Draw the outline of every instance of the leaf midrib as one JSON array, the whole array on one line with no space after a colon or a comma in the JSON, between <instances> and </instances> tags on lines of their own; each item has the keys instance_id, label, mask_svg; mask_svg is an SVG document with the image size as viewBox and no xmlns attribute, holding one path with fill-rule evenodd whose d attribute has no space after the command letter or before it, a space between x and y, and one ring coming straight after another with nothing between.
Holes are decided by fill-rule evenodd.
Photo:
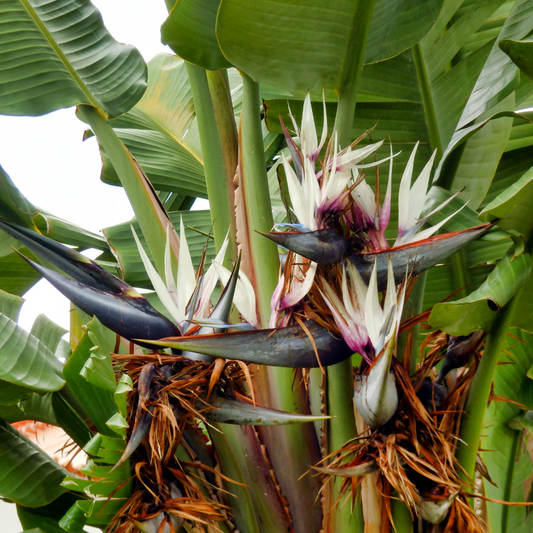
<instances>
[{"instance_id":1,"label":"leaf midrib","mask_svg":"<svg viewBox=\"0 0 533 533\"><path fill-rule=\"evenodd\" d=\"M28 0L19 0L24 7L29 15L40 30L42 34L57 55L60 60L82 91L87 97L92 105L105 113L102 105L91 93L66 56L56 42L52 34L37 14L35 10Z\"/></svg>"}]
</instances>

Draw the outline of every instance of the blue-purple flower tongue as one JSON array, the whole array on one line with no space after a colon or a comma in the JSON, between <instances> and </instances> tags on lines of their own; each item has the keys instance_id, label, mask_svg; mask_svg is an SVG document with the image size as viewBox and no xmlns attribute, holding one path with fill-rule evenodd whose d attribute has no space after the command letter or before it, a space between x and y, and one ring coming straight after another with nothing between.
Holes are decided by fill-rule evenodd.
<instances>
[{"instance_id":1,"label":"blue-purple flower tongue","mask_svg":"<svg viewBox=\"0 0 533 533\"><path fill-rule=\"evenodd\" d=\"M321 265L328 265L337 263L343 259L349 250L349 242L335 230L330 228L305 233L293 232L274 232L261 234L276 242L279 245L304 257Z\"/></svg>"}]
</instances>

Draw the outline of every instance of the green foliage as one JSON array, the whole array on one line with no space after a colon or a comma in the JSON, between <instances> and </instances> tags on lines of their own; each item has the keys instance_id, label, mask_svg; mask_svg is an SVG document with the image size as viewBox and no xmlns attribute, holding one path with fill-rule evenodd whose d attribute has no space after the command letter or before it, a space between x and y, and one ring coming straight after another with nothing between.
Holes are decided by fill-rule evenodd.
<instances>
[{"instance_id":1,"label":"green foliage","mask_svg":"<svg viewBox=\"0 0 533 533\"><path fill-rule=\"evenodd\" d=\"M183 220L194 267L199 265L207 242L206 268L230 228L229 262L237 258L237 242L243 254L242 265L256 291L260 321L267 325L279 272L276 247L257 233L287 219L279 191L287 188L280 157L291 157L281 130L302 123L304 95L310 90L318 136L326 119L328 136L336 130L343 145L361 137L360 145L384 141L375 159L395 158L384 162L375 182L384 193L391 163L393 199L387 237L396 236L400 181L415 142L420 142L413 170L417 176L435 150L436 163L425 213L459 192L431 222L443 220L469 201L468 205L442 227L450 233L491 221L496 225L478 241L436 266L417 282L412 310L431 308L430 324L452 335L466 335L479 328L489 332L481 373L476 374L465 409L457 458L470 474L478 448L496 487L484 481L486 496L507 502L529 499L521 484L533 471L525 445L531 438L533 286L531 264L533 132L529 113L516 113L533 104L532 59L533 1L381 0L333 1L179 0L162 26L162 39L179 56L159 55L146 65L134 47L117 43L108 33L96 8L87 0L5 0L0 7L0 62L11 65L0 81L0 114L36 116L73 105L99 142L103 163L101 180L124 188L136 214L132 224L157 268L163 274L167 226ZM17 503L25 531L81 533L85 524L106 528L133 492L129 461L112 470L125 450L134 392L132 379L112 362L111 352L124 350L115 335L89 316L70 352L62 329L40 316L29 334L16 323L23 295L40 277L13 251L21 245L2 232L0 246L0 495ZM321 486L306 471L355 435L352 363L348 360L322 374L313 369L306 388L294 389L303 377L289 369L261 369L253 379L259 403L293 412L285 421L306 420L301 414L334 414L336 418L318 425L257 429L215 425L208 428L222 474L241 484L224 486L231 495L225 500L239 530L300 533L361 531L370 520L368 507L335 506L340 483ZM104 229L105 239L34 207L0 167L0 213L3 218L78 249L95 248L103 252L101 264L133 286L152 289L127 223ZM59 425L89 456L84 479L73 477L8 424L26 418ZM489 524L494 533L529 531L531 519L524 508L487 503ZM216 337L207 340L209 353L231 357L249 349L240 341L219 347ZM246 420L278 424L277 414L247 405ZM393 518L407 530L413 524L404 507L393 504ZM187 447L176 452L185 462L210 461ZM212 211L189 211L196 198L210 198ZM184 349L207 341L191 339L166 345ZM171 234L171 269L175 267L179 240ZM225 420L235 405L215 399ZM188 466L183 470L196 480L207 474ZM277 337L265 332L261 342L275 344ZM487 406L492 382L498 399ZM367 181L374 186L373 169L365 169ZM414 343L413 356L423 337L421 333Z\"/></svg>"}]
</instances>

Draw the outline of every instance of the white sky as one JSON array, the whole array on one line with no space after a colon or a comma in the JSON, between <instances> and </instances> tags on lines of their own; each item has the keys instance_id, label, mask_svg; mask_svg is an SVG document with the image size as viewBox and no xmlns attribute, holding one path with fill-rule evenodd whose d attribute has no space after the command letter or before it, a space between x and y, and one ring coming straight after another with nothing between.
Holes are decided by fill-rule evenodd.
<instances>
[{"instance_id":1,"label":"white sky","mask_svg":"<svg viewBox=\"0 0 533 533\"><path fill-rule=\"evenodd\" d=\"M38 207L95 232L105 227L129 220L133 214L126 196L121 188L109 186L101 182L99 177L101 164L95 137L82 142L82 138L86 125L75 117L75 108L61 110L41 117L14 117L0 116L0 163L24 195ZM137 46L146 62L158 53L172 51L160 43L160 27L167 15L164 0L94 0L93 4L101 11L106 27L117 41ZM20 320L22 326L29 330L37 314L44 313L61 326L68 328L68 301L43 279L25 295L26 302L22 309Z\"/></svg>"}]
</instances>

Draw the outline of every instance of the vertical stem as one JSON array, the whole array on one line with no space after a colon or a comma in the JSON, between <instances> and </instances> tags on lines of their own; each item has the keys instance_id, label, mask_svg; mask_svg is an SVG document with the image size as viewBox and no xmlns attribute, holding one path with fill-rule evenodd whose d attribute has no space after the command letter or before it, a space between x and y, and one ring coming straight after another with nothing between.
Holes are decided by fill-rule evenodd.
<instances>
[{"instance_id":1,"label":"vertical stem","mask_svg":"<svg viewBox=\"0 0 533 533\"><path fill-rule=\"evenodd\" d=\"M460 250L451 256L451 262L453 277L456 287L461 289L457 296L458 298L462 298L468 295L467 287L470 283L470 278L468 270L468 265L466 259L466 254L464 250Z\"/></svg>"},{"instance_id":2,"label":"vertical stem","mask_svg":"<svg viewBox=\"0 0 533 533\"><path fill-rule=\"evenodd\" d=\"M216 250L220 249L229 228L230 232L230 248L225 261L227 267L231 266L230 261L236 259L234 191L233 179L236 171L238 152L238 146L237 135L230 95L222 73L218 71L207 74L205 70L193 64L185 63L191 86L201 142L208 196L211 200L210 205Z\"/></svg>"},{"instance_id":3,"label":"vertical stem","mask_svg":"<svg viewBox=\"0 0 533 533\"><path fill-rule=\"evenodd\" d=\"M423 301L427 275L427 271L419 275L415 282L408 299L405 303L402 318L402 322L420 314L423 310ZM406 331L400 334L398 338L397 357L401 362L409 335L412 334L412 342L410 366L410 373L413 374L416 369L416 363L418 359L420 342L419 335L420 327L418 324L412 327L410 331Z\"/></svg>"},{"instance_id":4,"label":"vertical stem","mask_svg":"<svg viewBox=\"0 0 533 533\"><path fill-rule=\"evenodd\" d=\"M507 332L513 316L521 291L519 291L501 311L489 332L484 352L470 389L465 407L465 413L462 418L459 444L456 452L456 456L465 473L459 472L460 477L466 482L473 478L482 427L494 373L501 353L507 337Z\"/></svg>"},{"instance_id":5,"label":"vertical stem","mask_svg":"<svg viewBox=\"0 0 533 533\"><path fill-rule=\"evenodd\" d=\"M243 97L240 130L240 162L242 173L241 185L243 192L246 216L242 230L244 235L239 240L244 252L249 254L250 275L256 291L260 321L266 327L270 316L270 300L278 281L279 260L276 245L257 232L269 232L273 225L261 127L259 85L243 74ZM289 504L295 533L319 530L321 517L320 506L317 501L318 485L311 475L307 474L309 467L317 463L320 458L319 448L313 424L309 423L296 426L272 427L261 427L260 433L270 453L269 457L283 494ZM300 379L294 376L291 369L270 367L262 370L258 377L260 401L269 401L271 407L286 411L308 413L304 391L300 388L293 390L293 382L299 385Z\"/></svg>"},{"instance_id":6,"label":"vertical stem","mask_svg":"<svg viewBox=\"0 0 533 533\"><path fill-rule=\"evenodd\" d=\"M424 55L420 41L412 48L414 61L416 69L422 100L426 122L428 130L429 139L433 149L437 149L437 162L441 158L443 151L442 140L440 134L431 88L431 82L427 70Z\"/></svg>"},{"instance_id":7,"label":"vertical stem","mask_svg":"<svg viewBox=\"0 0 533 533\"><path fill-rule=\"evenodd\" d=\"M515 431L513 437L512 446L507 456L508 464L505 486L504 496L503 500L507 502L511 501L514 482L513 481L515 470L515 466L517 462L516 458L518 452L521 435L521 431ZM509 505L503 505L501 519L501 533L507 533L509 524L508 525L509 515Z\"/></svg>"},{"instance_id":8,"label":"vertical stem","mask_svg":"<svg viewBox=\"0 0 533 533\"><path fill-rule=\"evenodd\" d=\"M399 500L397 493L395 493L390 501L391 501L392 524L396 532L401 533L413 533L413 520L410 512L407 506L403 501Z\"/></svg>"},{"instance_id":9,"label":"vertical stem","mask_svg":"<svg viewBox=\"0 0 533 533\"><path fill-rule=\"evenodd\" d=\"M338 105L335 123L339 143L341 147L346 147L351 143L354 115L356 104L359 84L364 62L365 50L374 4L374 0L360 0L352 25L352 29L341 80L338 92Z\"/></svg>"},{"instance_id":10,"label":"vertical stem","mask_svg":"<svg viewBox=\"0 0 533 533\"><path fill-rule=\"evenodd\" d=\"M269 232L273 225L268 181L264 157L263 141L260 118L260 110L261 102L259 92L259 85L243 73L243 96L240 129L242 184L244 195L246 214L246 238L249 248L251 272L258 300L258 313L263 327L267 326L270 315L270 300L278 281L279 261L276 244L262 236L257 232Z\"/></svg>"},{"instance_id":11,"label":"vertical stem","mask_svg":"<svg viewBox=\"0 0 533 533\"><path fill-rule=\"evenodd\" d=\"M101 111L89 105L78 105L77 114L83 121L88 123L108 155L126 193L133 209L158 271L164 272L164 255L168 217L163 211L162 205L158 205L154 200L155 195L151 185L145 177L129 151L119 138Z\"/></svg>"}]
</instances>

